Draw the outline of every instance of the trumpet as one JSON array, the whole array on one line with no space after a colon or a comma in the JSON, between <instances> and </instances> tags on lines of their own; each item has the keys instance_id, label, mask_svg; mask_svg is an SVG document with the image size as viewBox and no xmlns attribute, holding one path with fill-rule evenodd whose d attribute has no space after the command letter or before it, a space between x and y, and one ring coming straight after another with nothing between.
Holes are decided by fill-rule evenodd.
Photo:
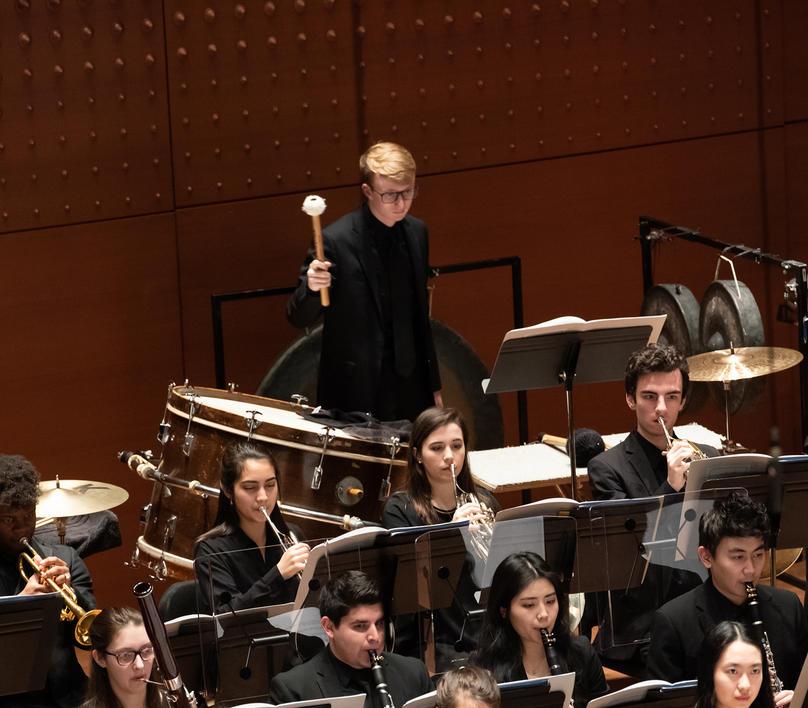
<instances>
[{"instance_id":1,"label":"trumpet","mask_svg":"<svg viewBox=\"0 0 808 708\"><path fill-rule=\"evenodd\" d=\"M48 578L45 582L53 591L59 593L65 602L65 606L60 613L60 621L77 621L74 630L74 636L77 643L85 648L91 646L89 631L92 622L101 611L100 609L84 610L78 604L75 590L68 585L58 586L53 579ZM25 563L36 573L40 572L39 564L33 559L37 553L27 538L21 538L20 543L29 551L21 553L18 562L18 567L21 577L27 582L31 576L25 574Z\"/></svg>"},{"instance_id":2,"label":"trumpet","mask_svg":"<svg viewBox=\"0 0 808 708\"><path fill-rule=\"evenodd\" d=\"M458 508L464 504L472 503L478 506L481 512L481 517L469 521L469 531L474 552L483 561L487 560L493 534L494 514L493 510L484 503L480 501L474 493L464 491L458 484L454 461L450 466L454 484L455 500Z\"/></svg>"},{"instance_id":3,"label":"trumpet","mask_svg":"<svg viewBox=\"0 0 808 708\"><path fill-rule=\"evenodd\" d=\"M700 459L707 459L708 456L693 442L688 440L682 440L691 447L691 456L686 461L691 462L689 461ZM664 433L667 445L667 450L670 450L676 440L672 437L665 424L664 419L660 416L658 419ZM685 481L688 475L685 472Z\"/></svg>"}]
</instances>

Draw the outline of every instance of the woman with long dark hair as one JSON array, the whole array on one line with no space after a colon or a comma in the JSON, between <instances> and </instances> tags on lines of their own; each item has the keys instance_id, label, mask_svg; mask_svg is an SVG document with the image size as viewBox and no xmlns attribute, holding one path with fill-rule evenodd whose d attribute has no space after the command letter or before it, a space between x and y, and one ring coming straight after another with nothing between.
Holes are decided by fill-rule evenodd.
<instances>
[{"instance_id":1,"label":"woman with long dark hair","mask_svg":"<svg viewBox=\"0 0 808 708\"><path fill-rule=\"evenodd\" d=\"M698 698L695 708L771 708L775 706L766 663L760 644L753 639L744 625L734 621L724 621L713 627L706 635L701 646L698 667Z\"/></svg>"},{"instance_id":2,"label":"woman with long dark hair","mask_svg":"<svg viewBox=\"0 0 808 708\"><path fill-rule=\"evenodd\" d=\"M154 650L145 629L142 617L138 611L127 607L106 608L95 618L90 627L90 635L92 647L92 660L86 701L82 704L82 708L168 708L169 704L155 683L148 683L154 664Z\"/></svg>"},{"instance_id":3,"label":"woman with long dark hair","mask_svg":"<svg viewBox=\"0 0 808 708\"><path fill-rule=\"evenodd\" d=\"M422 412L414 422L410 439L407 477L403 488L388 499L383 512L382 523L387 528L407 527L477 518L481 511L479 505L471 502L457 504L457 498L460 490L474 494L481 501L489 505L495 504L492 496L474 484L466 452L468 433L467 426L458 410L451 408L438 408L432 407Z\"/></svg>"},{"instance_id":4,"label":"woman with long dark hair","mask_svg":"<svg viewBox=\"0 0 808 708\"><path fill-rule=\"evenodd\" d=\"M294 539L278 507L279 483L276 464L269 450L250 442L238 442L227 447L222 456L219 504L214 528L198 538L195 550L195 567L203 610L218 612L289 602L294 598L298 585L298 574L304 567L309 554L309 546ZM275 529L285 538L288 548L281 547L282 540ZM266 510L275 527L270 524L262 510Z\"/></svg>"},{"instance_id":5,"label":"woman with long dark hair","mask_svg":"<svg viewBox=\"0 0 808 708\"><path fill-rule=\"evenodd\" d=\"M480 649L472 656L472 662L490 670L498 682L544 677L551 674L550 666L541 633L542 629L553 634L561 672L574 671L576 675L574 697L576 706L586 705L588 701L607 692L608 688L600 661L594 649L585 637L572 635L570 630L568 596L563 587L562 579L537 553L525 551L511 554L502 561L494 573L480 637Z\"/></svg>"}]
</instances>

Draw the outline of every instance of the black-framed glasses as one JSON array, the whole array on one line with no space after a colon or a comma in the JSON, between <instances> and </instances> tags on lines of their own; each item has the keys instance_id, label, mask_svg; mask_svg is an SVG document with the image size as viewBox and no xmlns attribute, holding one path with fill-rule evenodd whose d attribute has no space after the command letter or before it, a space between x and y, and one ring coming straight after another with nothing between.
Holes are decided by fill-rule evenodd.
<instances>
[{"instance_id":1,"label":"black-framed glasses","mask_svg":"<svg viewBox=\"0 0 808 708\"><path fill-rule=\"evenodd\" d=\"M406 202L414 200L418 194L418 186L416 185L411 188L405 190L397 191L380 192L371 186L370 185L371 190L380 196L382 202L388 204L396 203L400 199Z\"/></svg>"},{"instance_id":2,"label":"black-framed glasses","mask_svg":"<svg viewBox=\"0 0 808 708\"><path fill-rule=\"evenodd\" d=\"M138 655L144 664L154 657L154 647L150 644L138 650L126 650L119 652L113 652L105 651L105 655L114 656L118 664L124 668L132 664Z\"/></svg>"}]
</instances>

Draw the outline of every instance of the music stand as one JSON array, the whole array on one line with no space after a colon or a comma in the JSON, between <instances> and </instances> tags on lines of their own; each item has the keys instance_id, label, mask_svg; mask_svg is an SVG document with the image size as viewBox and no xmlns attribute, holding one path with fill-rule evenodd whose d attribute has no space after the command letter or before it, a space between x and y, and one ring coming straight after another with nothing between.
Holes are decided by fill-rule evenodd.
<instances>
[{"instance_id":1,"label":"music stand","mask_svg":"<svg viewBox=\"0 0 808 708\"><path fill-rule=\"evenodd\" d=\"M574 440L573 384L614 381L623 379L627 360L634 351L657 340L665 321L666 315L616 318L586 322L578 318L563 317L536 325L507 332L502 342L490 379L483 380L483 389L486 394L548 388L562 384L565 391L569 440ZM575 446L571 444L569 449L572 498L576 497L576 463Z\"/></svg>"},{"instance_id":2,"label":"music stand","mask_svg":"<svg viewBox=\"0 0 808 708\"><path fill-rule=\"evenodd\" d=\"M3 680L0 684L0 696L41 691L45 686L48 671L42 669L50 665L61 610L65 601L59 593L49 593L44 595L0 597L0 664L3 668Z\"/></svg>"},{"instance_id":3,"label":"music stand","mask_svg":"<svg viewBox=\"0 0 808 708\"><path fill-rule=\"evenodd\" d=\"M644 706L653 706L653 708L691 708L695 703L697 692L697 682L693 680L680 681L674 684L656 680L649 680L632 685L620 690L595 699L588 704L594 708L607 708L613 706L633 706L637 708Z\"/></svg>"},{"instance_id":4,"label":"music stand","mask_svg":"<svg viewBox=\"0 0 808 708\"><path fill-rule=\"evenodd\" d=\"M499 684L502 708L560 708L568 706L573 694L575 673L568 673L559 675L542 678L508 682ZM436 690L407 701L402 708L434 708L436 704Z\"/></svg>"}]
</instances>

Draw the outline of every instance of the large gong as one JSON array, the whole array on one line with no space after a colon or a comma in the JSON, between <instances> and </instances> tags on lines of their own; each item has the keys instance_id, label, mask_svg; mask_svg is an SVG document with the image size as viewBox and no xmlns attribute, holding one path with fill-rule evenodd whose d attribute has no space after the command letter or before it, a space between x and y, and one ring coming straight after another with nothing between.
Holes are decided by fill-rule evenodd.
<instances>
[{"instance_id":1,"label":"large gong","mask_svg":"<svg viewBox=\"0 0 808 708\"><path fill-rule=\"evenodd\" d=\"M470 437L468 443L469 449L486 449L504 447L504 438L502 412L496 395L484 395L480 382L490 374L469 344L457 333L439 321L432 319L431 325L440 368L444 403L461 411L468 425ZM279 357L264 377L257 391L258 395L289 401L292 395L299 394L306 396L312 404L316 403L316 388L322 339L322 326L318 326L294 342Z\"/></svg>"}]
</instances>

